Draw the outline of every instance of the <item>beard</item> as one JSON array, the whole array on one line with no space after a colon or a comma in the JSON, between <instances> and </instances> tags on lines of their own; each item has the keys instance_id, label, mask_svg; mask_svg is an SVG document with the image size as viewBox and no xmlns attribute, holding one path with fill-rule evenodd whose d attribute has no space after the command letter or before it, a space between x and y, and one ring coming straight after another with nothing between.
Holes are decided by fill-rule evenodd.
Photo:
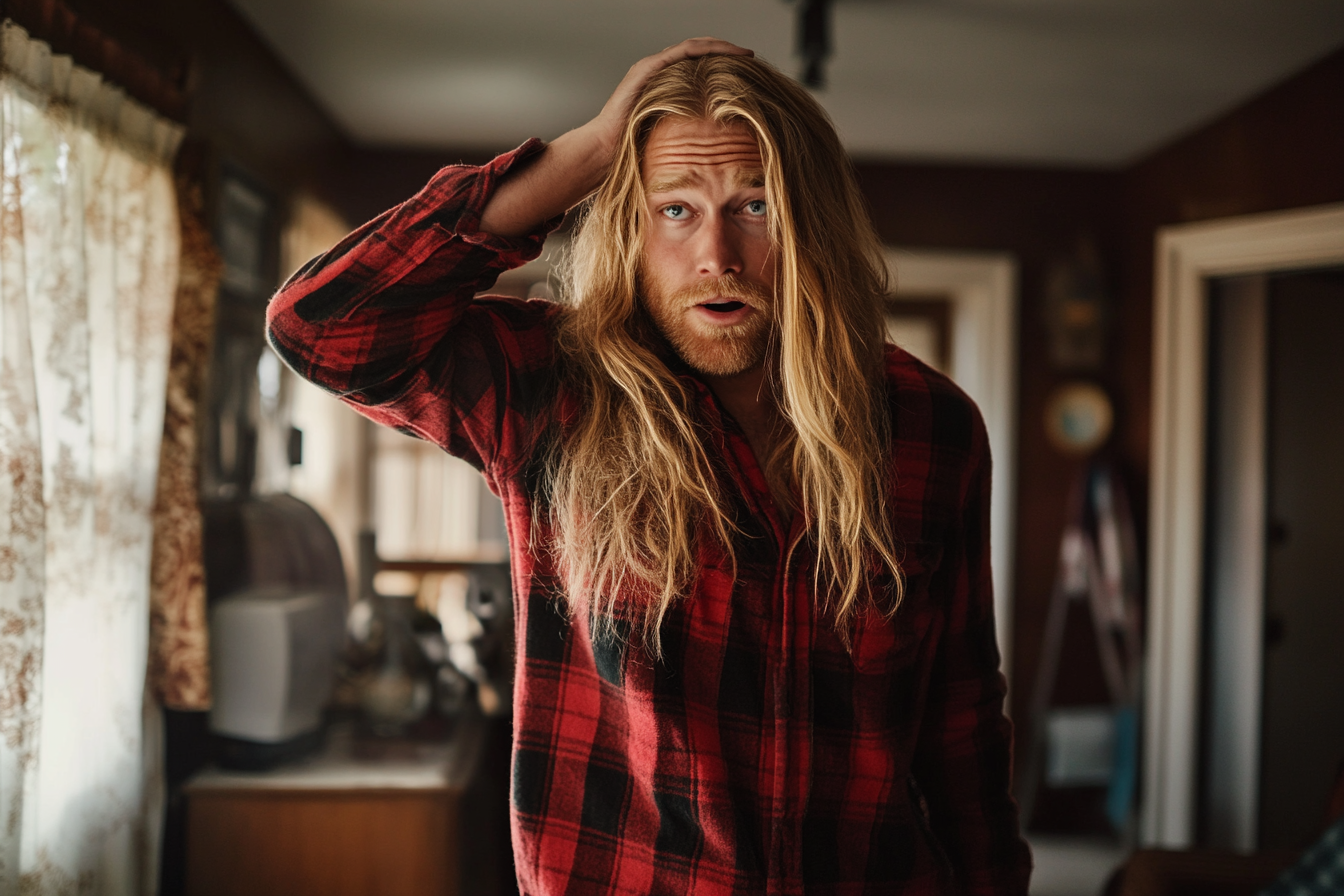
<instances>
[{"instance_id":1,"label":"beard","mask_svg":"<svg viewBox=\"0 0 1344 896\"><path fill-rule=\"evenodd\" d=\"M733 274L700 280L691 286L670 291L663 281L646 270L641 278L645 306L656 327L680 358L696 372L714 376L729 376L745 372L761 364L767 355L773 322L773 296L762 285ZM738 325L724 326L696 320L696 306L713 299L723 303L740 303L751 307L754 312Z\"/></svg>"}]
</instances>

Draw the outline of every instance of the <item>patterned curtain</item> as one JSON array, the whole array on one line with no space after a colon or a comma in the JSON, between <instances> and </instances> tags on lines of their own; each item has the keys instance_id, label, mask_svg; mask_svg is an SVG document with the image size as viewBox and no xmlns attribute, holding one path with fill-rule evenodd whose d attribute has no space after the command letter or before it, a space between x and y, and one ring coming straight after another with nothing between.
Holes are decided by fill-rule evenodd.
<instances>
[{"instance_id":1,"label":"patterned curtain","mask_svg":"<svg viewBox=\"0 0 1344 896\"><path fill-rule=\"evenodd\" d=\"M150 602L149 690L160 705L173 710L208 710L211 704L203 544L203 520L200 505L200 423L198 412L203 401L215 320L215 309L223 265L207 227L200 185L183 178L177 183L181 249L167 385L167 397L155 503Z\"/></svg>"},{"instance_id":2,"label":"patterned curtain","mask_svg":"<svg viewBox=\"0 0 1344 896\"><path fill-rule=\"evenodd\" d=\"M137 893L155 888L147 866L146 791L157 783L146 772L144 720L152 521L179 250L178 214L169 164L181 135L180 130L6 22L0 52L0 467L0 893Z\"/></svg>"}]
</instances>

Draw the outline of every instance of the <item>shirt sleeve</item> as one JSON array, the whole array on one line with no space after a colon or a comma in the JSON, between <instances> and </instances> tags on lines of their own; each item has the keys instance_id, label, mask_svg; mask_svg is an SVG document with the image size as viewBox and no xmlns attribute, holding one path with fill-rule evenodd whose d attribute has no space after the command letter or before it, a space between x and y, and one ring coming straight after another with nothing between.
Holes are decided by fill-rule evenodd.
<instances>
[{"instance_id":1,"label":"shirt sleeve","mask_svg":"<svg viewBox=\"0 0 1344 896\"><path fill-rule=\"evenodd\" d=\"M939 572L949 597L945 629L932 664L925 711L916 748L912 772L926 800L931 830L946 853L961 892L972 894L1027 894L1032 862L1029 849L1020 835L1017 805L1011 795L1012 725L1002 712L1006 689L995 632L989 534L991 465L987 437L979 413L975 413L966 487L960 516L944 546L944 563Z\"/></svg>"},{"instance_id":2,"label":"shirt sleeve","mask_svg":"<svg viewBox=\"0 0 1344 896\"><path fill-rule=\"evenodd\" d=\"M268 338L280 357L300 375L337 396L377 422L431 441L487 471L508 458L521 458L553 377L552 303L473 295L491 286L499 274L536 257L555 219L528 237L506 238L479 231L480 216L501 177L543 149L535 139L483 166L453 166L441 169L417 195L364 225L295 273L270 301L267 318Z\"/></svg>"}]
</instances>

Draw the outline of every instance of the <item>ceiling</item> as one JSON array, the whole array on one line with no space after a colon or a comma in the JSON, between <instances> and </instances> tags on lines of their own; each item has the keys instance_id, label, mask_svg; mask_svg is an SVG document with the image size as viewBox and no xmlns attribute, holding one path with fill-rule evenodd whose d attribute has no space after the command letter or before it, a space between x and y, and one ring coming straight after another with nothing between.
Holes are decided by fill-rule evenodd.
<instances>
[{"instance_id":1,"label":"ceiling","mask_svg":"<svg viewBox=\"0 0 1344 896\"><path fill-rule=\"evenodd\" d=\"M1089 166L1122 166L1208 121L1344 44L1344 0L835 0L828 86L817 94L856 157ZM793 75L801 69L793 52L796 5L778 0L232 0L353 139L368 146L498 148L515 145L530 136L553 137L593 116L631 63L685 37L710 34L748 47Z\"/></svg>"}]
</instances>

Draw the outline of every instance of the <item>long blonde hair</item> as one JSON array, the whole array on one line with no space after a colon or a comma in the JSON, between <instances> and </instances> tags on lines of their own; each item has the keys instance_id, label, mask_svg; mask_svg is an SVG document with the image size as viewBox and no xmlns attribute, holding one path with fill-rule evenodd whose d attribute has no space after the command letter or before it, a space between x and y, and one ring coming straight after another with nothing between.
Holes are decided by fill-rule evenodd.
<instances>
[{"instance_id":1,"label":"long blonde hair","mask_svg":"<svg viewBox=\"0 0 1344 896\"><path fill-rule=\"evenodd\" d=\"M778 264L769 376L786 430L776 451L815 550L814 587L845 643L855 614L866 605L894 612L903 585L887 505L891 449L882 364L885 331L879 304L887 291L886 268L847 157L826 114L806 91L763 61L745 57L713 56L679 62L651 79L633 111L605 182L588 202L563 276L562 295L570 304L557 329L570 387L582 406L557 439L546 463L552 542L572 612L588 615L595 635L616 636L631 622L653 655L660 655L659 626L674 601L691 593L699 570L700 538L715 538L733 561L734 525L725 510L695 395L667 366L665 344L639 300L639 274L646 212L640 160L651 129L666 115L747 125L755 134L763 160L770 235ZM873 584L883 571L890 574L888 594L876 595Z\"/></svg>"}]
</instances>

